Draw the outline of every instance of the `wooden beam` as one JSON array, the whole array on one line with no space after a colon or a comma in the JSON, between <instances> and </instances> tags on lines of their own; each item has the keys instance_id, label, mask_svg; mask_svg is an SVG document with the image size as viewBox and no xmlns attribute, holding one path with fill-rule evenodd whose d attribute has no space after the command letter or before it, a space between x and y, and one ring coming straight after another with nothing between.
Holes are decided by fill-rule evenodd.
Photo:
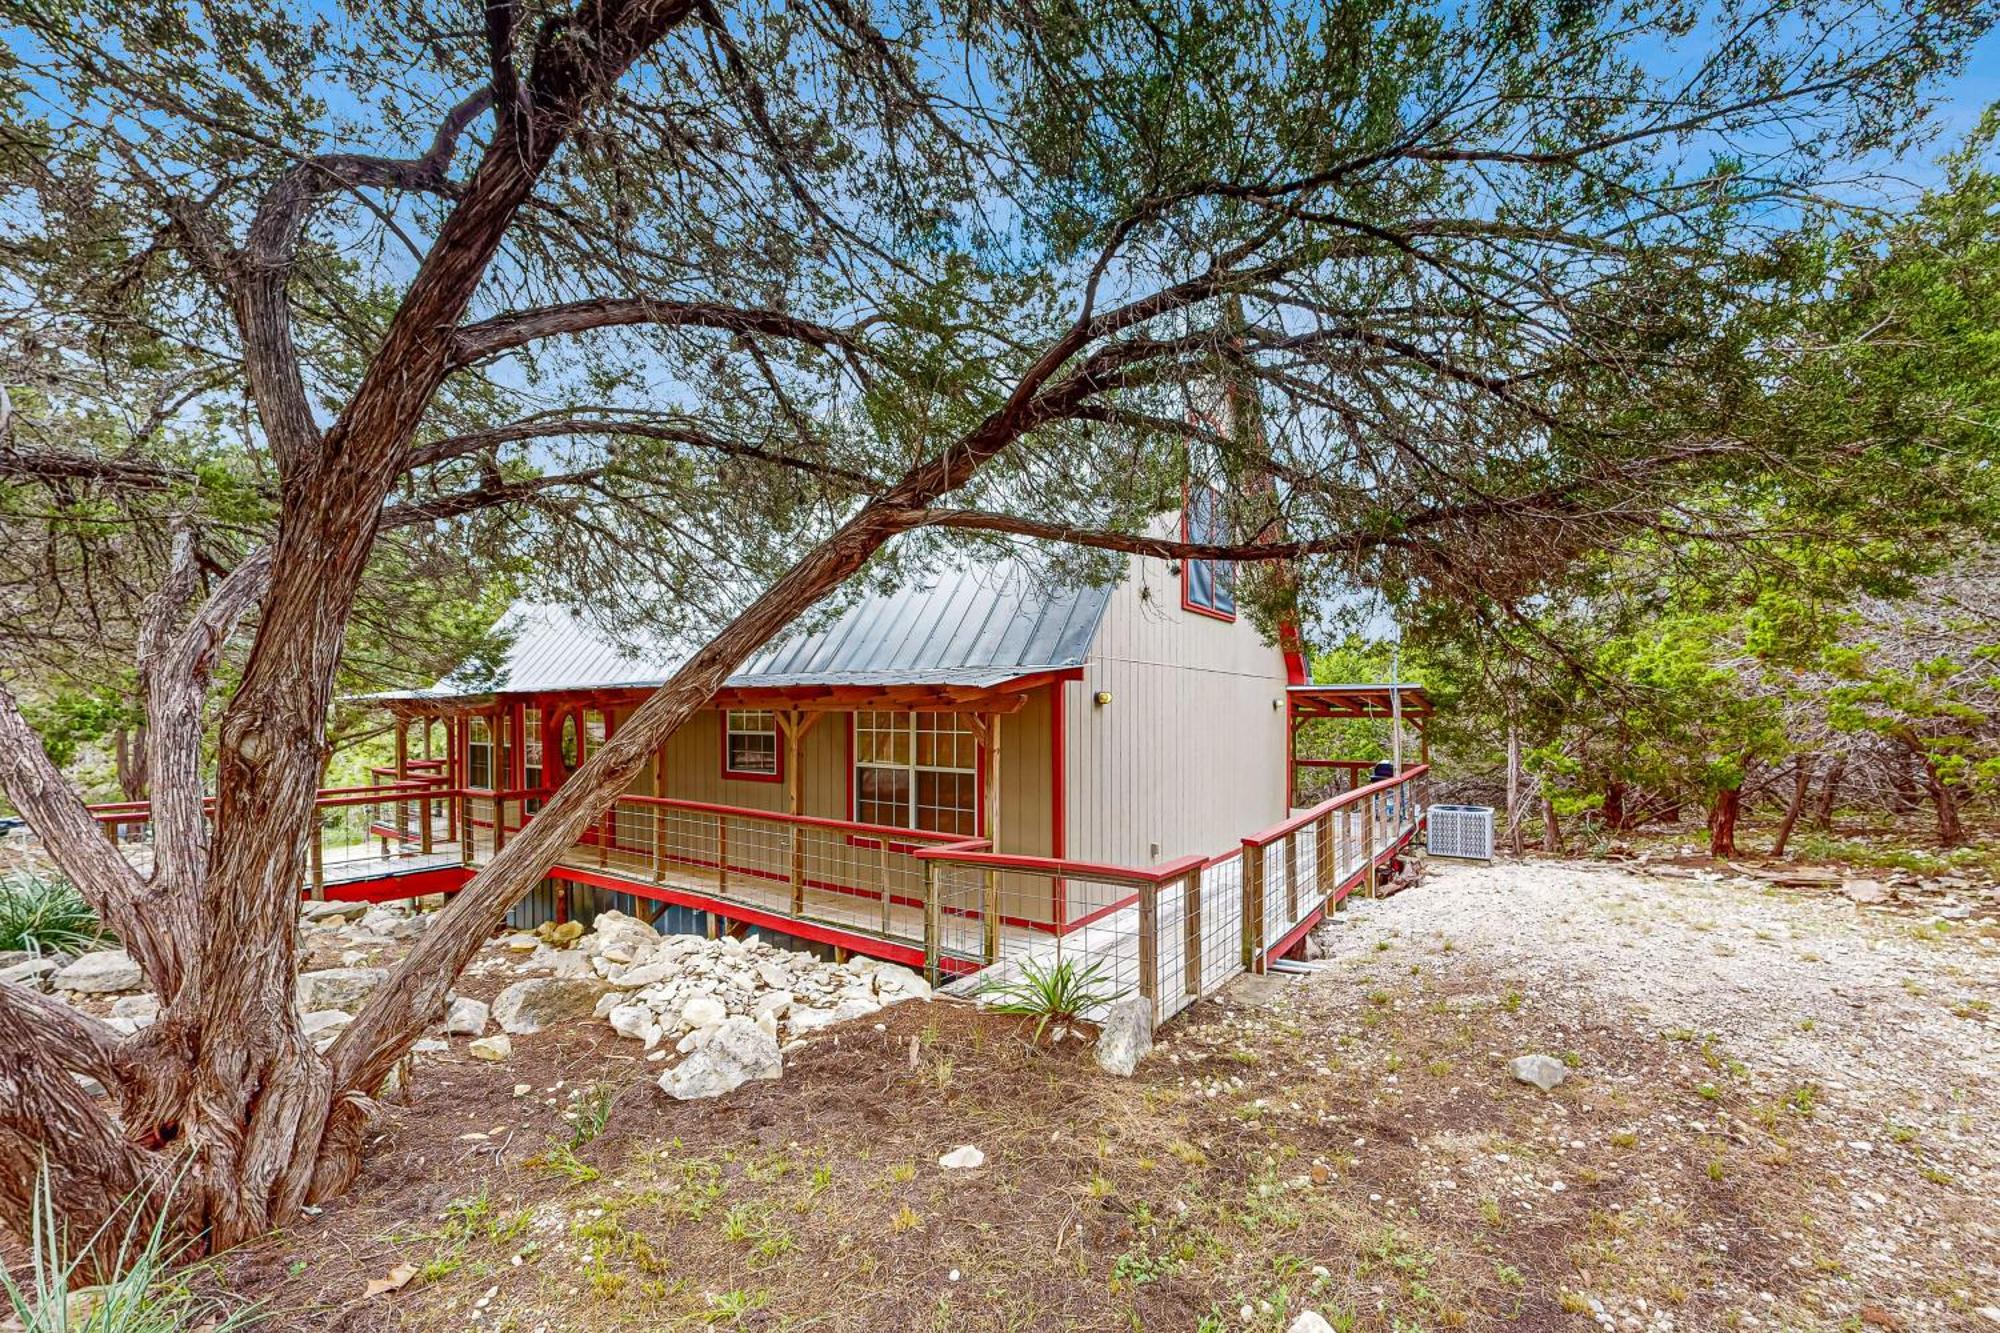
<instances>
[{"instance_id":1,"label":"wooden beam","mask_svg":"<svg viewBox=\"0 0 2000 1333\"><path fill-rule=\"evenodd\" d=\"M1001 716L997 713L986 719L980 730L984 732L987 752L985 804L986 836L994 852L1000 852L1000 805L999 801L1002 746ZM984 956L989 964L999 959L1001 910L1000 878L998 871L988 868L984 878L983 938Z\"/></svg>"}]
</instances>

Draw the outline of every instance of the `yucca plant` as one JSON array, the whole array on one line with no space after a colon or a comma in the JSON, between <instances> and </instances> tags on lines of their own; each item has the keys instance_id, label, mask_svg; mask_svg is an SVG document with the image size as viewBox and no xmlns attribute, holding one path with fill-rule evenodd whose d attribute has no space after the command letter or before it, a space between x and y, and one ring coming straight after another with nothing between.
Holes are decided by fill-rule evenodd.
<instances>
[{"instance_id":1,"label":"yucca plant","mask_svg":"<svg viewBox=\"0 0 2000 1333\"><path fill-rule=\"evenodd\" d=\"M82 1256L91 1253L109 1233L109 1224L72 1252L68 1248L54 1208L47 1173L42 1170L36 1179L27 1272L19 1275L0 1268L0 1291L11 1314L6 1326L24 1333L185 1333L198 1327L206 1333L227 1333L248 1328L262 1317L253 1309L218 1311L212 1302L199 1299L183 1279L171 1273L182 1249L167 1234L164 1208L150 1227L142 1226L140 1211L134 1207L119 1239L112 1269L116 1275L96 1286L79 1283Z\"/></svg>"},{"instance_id":2,"label":"yucca plant","mask_svg":"<svg viewBox=\"0 0 2000 1333\"><path fill-rule=\"evenodd\" d=\"M1050 966L1028 957L1019 964L1019 976L989 981L980 986L975 995L989 1002L994 1012L1036 1018L1034 1037L1039 1042L1051 1024L1059 1021L1067 1025L1080 1020L1084 1015L1112 1002L1126 993L1107 984L1101 959L1081 966L1074 958L1059 958Z\"/></svg>"},{"instance_id":3,"label":"yucca plant","mask_svg":"<svg viewBox=\"0 0 2000 1333\"><path fill-rule=\"evenodd\" d=\"M84 951L102 941L105 933L91 908L69 880L25 868L0 876L0 950L23 950L37 954Z\"/></svg>"}]
</instances>

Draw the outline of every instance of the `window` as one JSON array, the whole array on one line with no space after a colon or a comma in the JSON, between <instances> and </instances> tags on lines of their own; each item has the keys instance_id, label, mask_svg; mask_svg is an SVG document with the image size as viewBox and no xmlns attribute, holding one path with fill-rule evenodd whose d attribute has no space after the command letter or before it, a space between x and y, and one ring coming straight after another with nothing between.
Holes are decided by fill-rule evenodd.
<instances>
[{"instance_id":1,"label":"window","mask_svg":"<svg viewBox=\"0 0 2000 1333\"><path fill-rule=\"evenodd\" d=\"M775 780L780 776L778 731L774 713L768 710L724 710L723 773L728 777Z\"/></svg>"},{"instance_id":2,"label":"window","mask_svg":"<svg viewBox=\"0 0 2000 1333\"><path fill-rule=\"evenodd\" d=\"M544 779L542 731L542 718L538 706L524 709L522 733L523 765L523 784L527 790L536 791L541 789ZM527 798L523 807L525 814L534 814L541 808L542 802L535 798Z\"/></svg>"},{"instance_id":3,"label":"window","mask_svg":"<svg viewBox=\"0 0 2000 1333\"><path fill-rule=\"evenodd\" d=\"M471 789L492 790L494 785L494 752L491 722L483 716L475 716L468 720L467 743L468 766L467 784Z\"/></svg>"},{"instance_id":4,"label":"window","mask_svg":"<svg viewBox=\"0 0 2000 1333\"><path fill-rule=\"evenodd\" d=\"M1189 559L1183 563L1183 604L1186 609L1226 619L1234 619L1236 614L1234 595L1235 566L1233 562ZM1218 543L1230 540L1222 496L1218 491L1204 485L1194 485L1189 491L1183 513L1182 532L1185 541L1202 543Z\"/></svg>"},{"instance_id":5,"label":"window","mask_svg":"<svg viewBox=\"0 0 2000 1333\"><path fill-rule=\"evenodd\" d=\"M565 775L576 768L580 760L578 718L576 712L568 712L563 717L559 738L559 756Z\"/></svg>"},{"instance_id":6,"label":"window","mask_svg":"<svg viewBox=\"0 0 2000 1333\"><path fill-rule=\"evenodd\" d=\"M598 709L587 709L584 714L584 733L583 758L587 759L603 747L608 735L606 714Z\"/></svg>"},{"instance_id":7,"label":"window","mask_svg":"<svg viewBox=\"0 0 2000 1333\"><path fill-rule=\"evenodd\" d=\"M859 822L973 836L978 828L978 741L967 719L960 714L865 711L855 713L855 819Z\"/></svg>"}]
</instances>

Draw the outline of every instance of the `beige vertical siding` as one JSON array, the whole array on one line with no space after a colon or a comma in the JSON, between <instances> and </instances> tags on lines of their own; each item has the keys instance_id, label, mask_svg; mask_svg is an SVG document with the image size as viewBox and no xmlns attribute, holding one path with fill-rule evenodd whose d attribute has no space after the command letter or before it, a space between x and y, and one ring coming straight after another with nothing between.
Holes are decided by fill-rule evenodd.
<instances>
[{"instance_id":1,"label":"beige vertical siding","mask_svg":"<svg viewBox=\"0 0 2000 1333\"><path fill-rule=\"evenodd\" d=\"M1241 837L1284 818L1286 741L1283 702L1287 680L1282 653L1243 618L1230 623L1182 609L1180 578L1162 560L1135 557L1111 598L1081 681L1065 685L1067 854L1073 858L1141 865L1192 853L1215 854L1238 844ZM1100 706L1092 701L1099 691L1109 691L1113 702Z\"/></svg>"}]
</instances>

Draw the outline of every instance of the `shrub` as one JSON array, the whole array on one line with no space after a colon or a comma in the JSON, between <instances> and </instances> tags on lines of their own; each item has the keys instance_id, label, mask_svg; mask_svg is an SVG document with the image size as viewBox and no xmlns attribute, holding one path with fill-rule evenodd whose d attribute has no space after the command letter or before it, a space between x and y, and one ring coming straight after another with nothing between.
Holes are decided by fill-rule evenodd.
<instances>
[{"instance_id":1,"label":"shrub","mask_svg":"<svg viewBox=\"0 0 2000 1333\"><path fill-rule=\"evenodd\" d=\"M44 875L24 868L0 877L0 950L23 950L37 954L83 951L98 943L105 935L95 915L78 890L64 877Z\"/></svg>"},{"instance_id":2,"label":"shrub","mask_svg":"<svg viewBox=\"0 0 2000 1333\"><path fill-rule=\"evenodd\" d=\"M1022 961L1018 978L998 979L982 984L976 993L982 997L995 997L991 1006L995 1012L1036 1018L1035 1039L1039 1042L1052 1022L1071 1023L1119 998L1126 992L1106 986L1102 961L1095 961L1081 967L1075 959L1060 959L1050 966L1031 958Z\"/></svg>"}]
</instances>

